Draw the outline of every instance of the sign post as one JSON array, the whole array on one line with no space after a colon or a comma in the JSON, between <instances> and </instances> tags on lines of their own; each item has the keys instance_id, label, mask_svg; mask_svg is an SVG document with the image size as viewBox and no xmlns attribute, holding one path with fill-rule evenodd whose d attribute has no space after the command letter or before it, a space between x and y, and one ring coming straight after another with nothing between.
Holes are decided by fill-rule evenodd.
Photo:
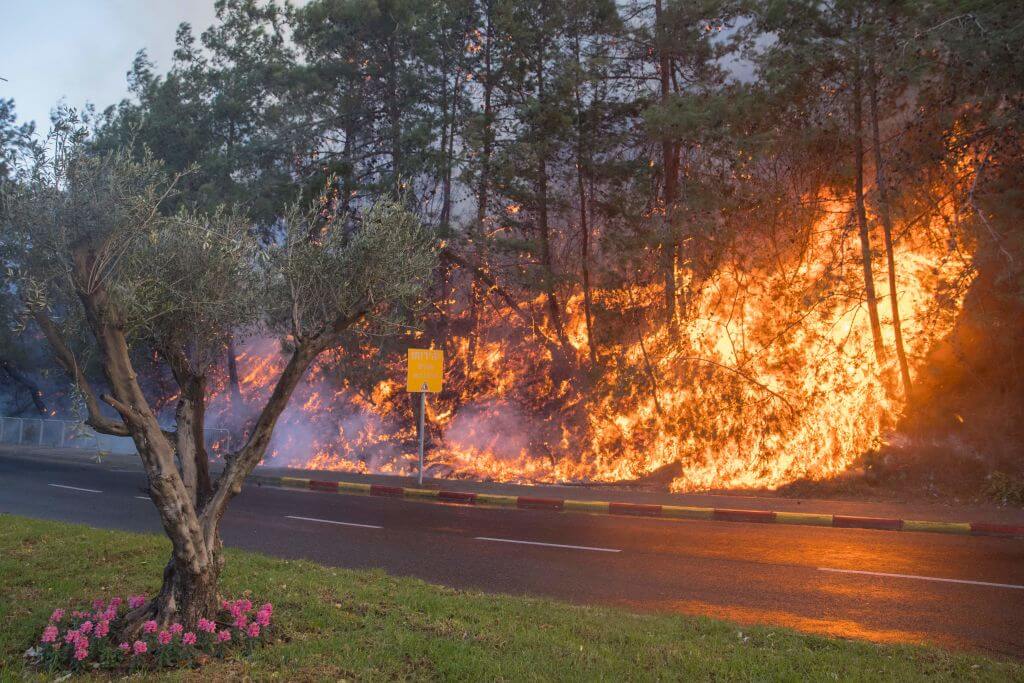
<instances>
[{"instance_id":1,"label":"sign post","mask_svg":"<svg viewBox=\"0 0 1024 683\"><path fill-rule=\"evenodd\" d=\"M434 349L417 349L409 348L408 353L407 384L407 391L420 393L419 436L419 455L418 484L422 487L424 466L425 420L426 393L440 393L442 386L443 362L443 351Z\"/></svg>"}]
</instances>

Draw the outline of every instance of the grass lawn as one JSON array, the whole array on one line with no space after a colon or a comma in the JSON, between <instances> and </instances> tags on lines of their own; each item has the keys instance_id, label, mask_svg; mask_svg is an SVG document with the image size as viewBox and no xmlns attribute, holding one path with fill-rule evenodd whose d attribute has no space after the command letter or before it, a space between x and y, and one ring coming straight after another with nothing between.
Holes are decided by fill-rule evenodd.
<instances>
[{"instance_id":1,"label":"grass lawn","mask_svg":"<svg viewBox=\"0 0 1024 683\"><path fill-rule=\"evenodd\" d=\"M163 674L168 679L391 680L395 679L496 680L849 680L1024 680L1024 668L1020 664L914 646L882 646L800 634L786 629L746 627L708 619L667 615L640 615L614 609L573 606L545 599L494 596L445 588L376 571L353 571L229 550L222 590L231 597L251 588L255 599L273 601L276 631L282 639L249 657L211 663L199 670L184 670ZM155 591L170 545L164 538L0 515L0 680L11 680L33 675L23 669L22 653L41 630L52 608L74 606L93 596Z\"/></svg>"}]
</instances>

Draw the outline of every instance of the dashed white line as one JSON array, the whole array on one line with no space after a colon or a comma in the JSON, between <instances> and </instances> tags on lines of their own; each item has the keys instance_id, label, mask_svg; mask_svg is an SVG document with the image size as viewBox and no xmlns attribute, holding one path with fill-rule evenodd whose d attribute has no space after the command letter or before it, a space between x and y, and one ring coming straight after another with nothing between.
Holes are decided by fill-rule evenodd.
<instances>
[{"instance_id":1,"label":"dashed white line","mask_svg":"<svg viewBox=\"0 0 1024 683\"><path fill-rule=\"evenodd\" d=\"M820 567L817 570L826 572L864 575L917 580L973 585L1002 588L1024 590L1024 585L1009 584L972 580L925 576L857 570Z\"/></svg>"},{"instance_id":2,"label":"dashed white line","mask_svg":"<svg viewBox=\"0 0 1024 683\"><path fill-rule=\"evenodd\" d=\"M52 483L48 483L48 486L60 488L85 492L96 493L102 493L102 491L93 489L64 485Z\"/></svg>"},{"instance_id":3,"label":"dashed white line","mask_svg":"<svg viewBox=\"0 0 1024 683\"><path fill-rule=\"evenodd\" d=\"M135 496L136 499L146 500L148 501L152 499L148 496Z\"/></svg>"},{"instance_id":4,"label":"dashed white line","mask_svg":"<svg viewBox=\"0 0 1024 683\"><path fill-rule=\"evenodd\" d=\"M291 519L306 521L323 523L346 526L363 528L380 529L384 527L377 525L363 524L339 521L305 517L299 516L285 515L286 518Z\"/></svg>"},{"instance_id":5,"label":"dashed white line","mask_svg":"<svg viewBox=\"0 0 1024 683\"><path fill-rule=\"evenodd\" d=\"M489 537L475 537L476 540L531 545L568 549L603 552L617 553L622 551L620 549L616 549L597 547L574 545L541 542Z\"/></svg>"}]
</instances>

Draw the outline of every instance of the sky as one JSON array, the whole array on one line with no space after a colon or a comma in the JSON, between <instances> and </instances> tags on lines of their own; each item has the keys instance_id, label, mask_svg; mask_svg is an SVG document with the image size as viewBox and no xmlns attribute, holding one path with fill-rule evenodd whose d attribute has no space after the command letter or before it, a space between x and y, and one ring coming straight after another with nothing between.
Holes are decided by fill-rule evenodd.
<instances>
[{"instance_id":1,"label":"sky","mask_svg":"<svg viewBox=\"0 0 1024 683\"><path fill-rule=\"evenodd\" d=\"M48 129L50 111L62 98L69 106L80 107L90 101L100 110L121 100L127 93L127 74L137 50L145 48L161 73L170 66L176 29L182 21L190 22L197 33L211 24L214 17L214 0L0 0L0 79L0 98L14 98L19 121L35 120L39 131Z\"/></svg>"}]
</instances>

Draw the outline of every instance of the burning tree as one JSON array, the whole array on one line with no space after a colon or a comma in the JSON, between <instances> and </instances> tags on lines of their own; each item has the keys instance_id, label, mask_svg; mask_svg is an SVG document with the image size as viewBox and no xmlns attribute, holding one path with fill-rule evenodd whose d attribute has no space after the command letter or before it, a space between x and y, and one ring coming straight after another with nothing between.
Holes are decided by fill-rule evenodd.
<instances>
[{"instance_id":1,"label":"burning tree","mask_svg":"<svg viewBox=\"0 0 1024 683\"><path fill-rule=\"evenodd\" d=\"M35 321L59 363L74 381L92 429L133 439L148 476L150 494L173 548L158 595L129 614L123 627L129 636L147 619L192 625L216 612L218 579L223 563L219 524L231 499L240 492L246 477L262 459L278 419L311 362L342 338L409 312L434 267L433 242L416 217L394 199L380 200L356 222L342 216L330 200L321 200L309 214L292 206L278 222L269 240L258 241L244 216L226 209L211 214L165 211L181 175L170 175L153 159L134 160L124 153L91 154L67 140L58 140L54 157L40 163L6 195L4 217L8 246L12 246L9 275L23 302L25 318ZM238 448L225 456L223 472L213 480L203 433L208 371L222 357L231 330L256 328L279 336L288 360ZM147 363L170 374L179 391L172 430L162 421L138 374ZM86 369L92 361L102 370L102 387Z\"/></svg>"}]
</instances>

